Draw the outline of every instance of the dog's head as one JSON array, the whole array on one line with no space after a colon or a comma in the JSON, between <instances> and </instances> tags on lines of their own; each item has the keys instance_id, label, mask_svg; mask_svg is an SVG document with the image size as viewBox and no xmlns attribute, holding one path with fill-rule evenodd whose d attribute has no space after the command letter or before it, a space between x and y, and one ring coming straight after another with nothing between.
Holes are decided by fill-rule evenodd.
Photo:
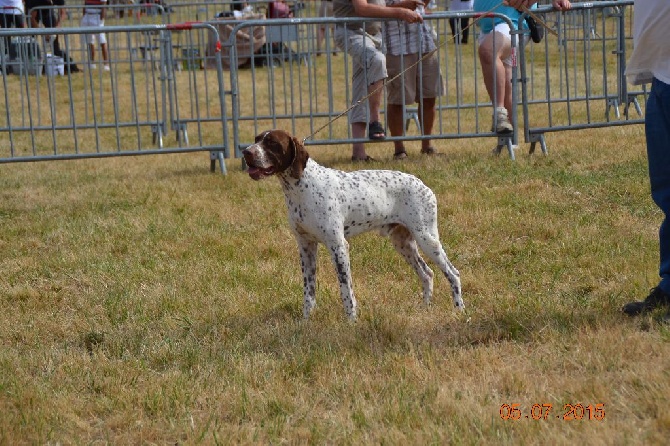
<instances>
[{"instance_id":1,"label":"dog's head","mask_svg":"<svg viewBox=\"0 0 670 446\"><path fill-rule=\"evenodd\" d=\"M276 174L286 173L296 179L300 178L307 163L309 155L300 141L285 131L276 129L263 132L255 137L255 143L243 150L243 155L248 168L248 173L252 179L257 180Z\"/></svg>"}]
</instances>

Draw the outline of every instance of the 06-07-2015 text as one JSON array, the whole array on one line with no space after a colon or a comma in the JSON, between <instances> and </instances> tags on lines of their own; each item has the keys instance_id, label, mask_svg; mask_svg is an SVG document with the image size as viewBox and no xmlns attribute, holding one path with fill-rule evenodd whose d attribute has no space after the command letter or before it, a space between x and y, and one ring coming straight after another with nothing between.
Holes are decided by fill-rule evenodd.
<instances>
[{"instance_id":1,"label":"06-07-2015 text","mask_svg":"<svg viewBox=\"0 0 670 446\"><path fill-rule=\"evenodd\" d=\"M500 408L500 417L504 420L518 420L522 419L543 420L554 418L566 421L583 420L591 420L602 421L605 416L605 408L603 403L585 405L581 403L573 404L564 404L561 412L552 411L553 407L552 403L534 404L525 409L518 403L502 404Z\"/></svg>"}]
</instances>

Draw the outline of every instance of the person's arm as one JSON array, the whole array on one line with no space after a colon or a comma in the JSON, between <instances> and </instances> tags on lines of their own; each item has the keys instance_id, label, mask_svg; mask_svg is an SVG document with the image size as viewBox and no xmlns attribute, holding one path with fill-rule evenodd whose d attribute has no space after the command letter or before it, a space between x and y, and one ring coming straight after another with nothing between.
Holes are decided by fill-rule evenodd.
<instances>
[{"instance_id":1,"label":"person's arm","mask_svg":"<svg viewBox=\"0 0 670 446\"><path fill-rule=\"evenodd\" d=\"M530 8L533 4L537 3L537 0L505 0L505 4L519 10L523 7ZM552 0L552 7L558 10L565 11L571 8L571 4L570 0Z\"/></svg>"},{"instance_id":2,"label":"person's arm","mask_svg":"<svg viewBox=\"0 0 670 446\"><path fill-rule=\"evenodd\" d=\"M412 10L416 10L420 6L426 6L422 0L400 0L390 4L387 2L386 6L389 7L403 8Z\"/></svg>"},{"instance_id":3,"label":"person's arm","mask_svg":"<svg viewBox=\"0 0 670 446\"><path fill-rule=\"evenodd\" d=\"M423 20L422 16L416 11L402 7L388 7L384 5L368 4L366 0L351 0L357 15L361 17L380 18L391 18L405 21L409 23L422 22ZM423 3L421 2L412 2L415 3Z\"/></svg>"},{"instance_id":4,"label":"person's arm","mask_svg":"<svg viewBox=\"0 0 670 446\"><path fill-rule=\"evenodd\" d=\"M65 8L61 8L59 11L59 15L58 22L56 26L60 28L63 21L66 17L66 12Z\"/></svg>"},{"instance_id":5,"label":"person's arm","mask_svg":"<svg viewBox=\"0 0 670 446\"><path fill-rule=\"evenodd\" d=\"M30 19L31 27L33 28L37 28L39 27L39 23L37 19L38 15L38 11L34 9L32 9L30 13Z\"/></svg>"}]
</instances>

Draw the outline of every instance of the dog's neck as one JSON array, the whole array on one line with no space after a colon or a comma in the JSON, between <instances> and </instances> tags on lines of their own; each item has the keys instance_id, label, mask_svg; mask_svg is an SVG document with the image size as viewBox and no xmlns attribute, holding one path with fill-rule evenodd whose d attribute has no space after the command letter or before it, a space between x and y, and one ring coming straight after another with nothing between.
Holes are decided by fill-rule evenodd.
<instances>
[{"instance_id":1,"label":"dog's neck","mask_svg":"<svg viewBox=\"0 0 670 446\"><path fill-rule=\"evenodd\" d=\"M276 175L280 181L284 189L290 189L298 185L306 180L305 176L309 177L312 173L313 169L321 166L311 158L309 158L300 178L296 179L291 173L293 168L292 165L287 169Z\"/></svg>"}]
</instances>

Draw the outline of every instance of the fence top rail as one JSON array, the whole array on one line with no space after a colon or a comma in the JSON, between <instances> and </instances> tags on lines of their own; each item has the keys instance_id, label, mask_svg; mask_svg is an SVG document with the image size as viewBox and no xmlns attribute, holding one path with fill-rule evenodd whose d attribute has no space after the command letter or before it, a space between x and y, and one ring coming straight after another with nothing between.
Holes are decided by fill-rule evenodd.
<instances>
[{"instance_id":1,"label":"fence top rail","mask_svg":"<svg viewBox=\"0 0 670 446\"><path fill-rule=\"evenodd\" d=\"M217 24L215 25L225 24L230 25L231 29L229 40L224 44L227 46L233 46L237 36L237 32L244 28L260 26L266 26L277 27L295 25L315 25L313 24L343 26L349 24L365 23L370 21L381 22L394 21L398 19L380 18L376 18L348 17L344 18L336 17L312 17L308 18L287 18L267 19L265 18L248 20L228 18L209 20L202 23ZM446 12L435 12L423 18L429 21L462 17L461 14ZM502 18L513 30L513 24L510 18L502 14L496 13L491 13L486 16ZM469 16L474 17L478 14L473 13ZM514 40L512 46L516 46ZM512 32L513 35L518 33Z\"/></svg>"},{"instance_id":2,"label":"fence top rail","mask_svg":"<svg viewBox=\"0 0 670 446\"><path fill-rule=\"evenodd\" d=\"M167 13L163 5L153 3L133 3L133 4L95 5L87 6L92 9L104 9L119 10L140 9L144 10L151 9L161 13ZM69 5L42 5L33 7L26 11L29 16L32 11L47 10L83 10L86 6L82 4L76 5L71 4Z\"/></svg>"},{"instance_id":3,"label":"fence top rail","mask_svg":"<svg viewBox=\"0 0 670 446\"><path fill-rule=\"evenodd\" d=\"M206 6L211 7L228 6L239 5L241 0L211 0L213 1L189 2L175 2L167 3L166 6L172 8L176 7L180 8L185 7L201 7ZM270 0L247 0L243 3L254 6L267 6ZM301 2L301 0L289 0L285 2L289 5L293 5L297 4Z\"/></svg>"},{"instance_id":4,"label":"fence top rail","mask_svg":"<svg viewBox=\"0 0 670 446\"><path fill-rule=\"evenodd\" d=\"M598 0L594 2L587 2L571 3L571 10L590 9L603 9L608 7L627 6L632 6L635 0L612 0L602 1ZM538 7L536 11L543 12L554 11L553 7L549 6Z\"/></svg>"},{"instance_id":5,"label":"fence top rail","mask_svg":"<svg viewBox=\"0 0 670 446\"><path fill-rule=\"evenodd\" d=\"M172 31L199 29L205 28L211 31L216 37L216 41L219 41L219 35L218 31L214 25L208 22L182 22L184 23L166 24L104 26L104 33L135 32L149 32ZM56 34L60 35L71 34L96 34L100 33L100 28L96 27L68 27L64 28L0 28L0 37L9 36L47 36Z\"/></svg>"},{"instance_id":6,"label":"fence top rail","mask_svg":"<svg viewBox=\"0 0 670 446\"><path fill-rule=\"evenodd\" d=\"M572 2L572 9L584 9L597 8L626 5L632 5L634 0L594 0L590 2ZM209 1L201 1L197 2L179 1L165 2L165 7L184 7L213 6L230 6L237 3L240 0L211 0ZM244 3L254 6L267 6L269 0L248 0ZM537 11L542 12L556 11L551 5L538 6ZM453 11L454 16L459 16L463 14L473 13L466 11ZM300 0L288 0L286 3L290 5L300 3ZM434 11L433 14L441 13L446 11Z\"/></svg>"}]
</instances>

